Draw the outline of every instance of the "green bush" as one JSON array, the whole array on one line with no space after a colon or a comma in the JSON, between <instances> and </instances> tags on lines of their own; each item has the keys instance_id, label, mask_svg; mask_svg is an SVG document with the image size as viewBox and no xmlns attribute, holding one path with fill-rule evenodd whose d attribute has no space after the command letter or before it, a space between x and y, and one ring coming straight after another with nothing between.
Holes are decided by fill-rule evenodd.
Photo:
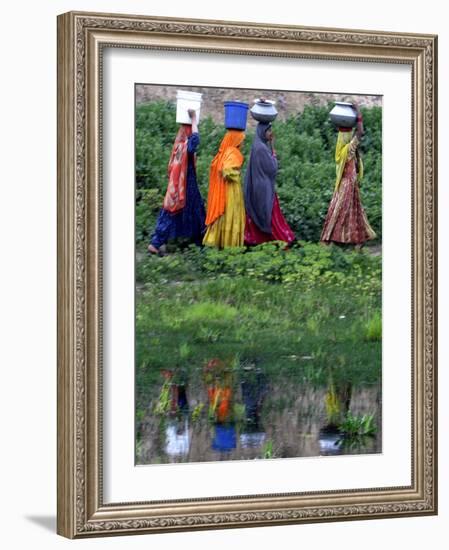
<instances>
[{"instance_id":1,"label":"green bush","mask_svg":"<svg viewBox=\"0 0 449 550\"><path fill-rule=\"evenodd\" d=\"M361 416L353 415L349 410L346 416L339 426L339 431L347 437L368 436L368 435L373 436L376 432L376 426L374 420L374 414L365 414Z\"/></svg>"},{"instance_id":2,"label":"green bush","mask_svg":"<svg viewBox=\"0 0 449 550\"><path fill-rule=\"evenodd\" d=\"M310 241L318 241L335 182L335 164L334 159L336 132L328 118L329 106L306 106L301 114L290 116L287 120L274 122L275 146L279 162L279 170L277 178L277 190L282 209L289 223L299 239ZM167 186L167 167L173 142L177 129L175 118L175 107L172 103L159 101L138 105L136 111L136 236L137 242L146 241L153 228ZM369 221L380 239L382 227L381 207L382 129L381 125L382 111L380 106L362 110L366 132L360 147L366 172L361 185L362 199ZM216 124L209 116L200 121L200 144L197 157L197 172L199 187L203 197L207 199L209 173L210 164L225 132L224 127ZM254 134L249 130L243 148L244 156L247 161ZM151 195L138 192L143 190L152 191Z\"/></svg>"},{"instance_id":3,"label":"green bush","mask_svg":"<svg viewBox=\"0 0 449 550\"><path fill-rule=\"evenodd\" d=\"M231 279L242 277L273 283L281 283L285 286L303 290L308 290L315 287L337 288L346 288L369 297L379 297L381 290L381 257L372 255L366 251L347 251L335 246L327 246L302 241L288 250L283 250L283 243L272 242L249 248L231 248L220 250L213 248L199 248L193 244L178 253L160 258L155 256L144 257L137 265L136 279L140 283L152 284L179 280L195 282L204 279ZM371 325L367 324L366 331L371 331ZM374 317L369 323L377 323Z\"/></svg>"},{"instance_id":4,"label":"green bush","mask_svg":"<svg viewBox=\"0 0 449 550\"><path fill-rule=\"evenodd\" d=\"M376 311L372 317L368 321L366 324L366 331L365 336L366 340L371 341L381 341L382 337L382 319L380 311Z\"/></svg>"}]
</instances>

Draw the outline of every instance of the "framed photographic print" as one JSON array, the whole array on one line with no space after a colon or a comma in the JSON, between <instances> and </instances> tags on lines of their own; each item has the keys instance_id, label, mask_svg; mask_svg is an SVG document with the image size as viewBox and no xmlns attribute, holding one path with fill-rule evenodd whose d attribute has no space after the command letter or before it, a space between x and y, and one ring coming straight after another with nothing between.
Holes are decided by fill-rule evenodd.
<instances>
[{"instance_id":1,"label":"framed photographic print","mask_svg":"<svg viewBox=\"0 0 449 550\"><path fill-rule=\"evenodd\" d=\"M437 36L70 12L58 17L58 533L71 538L123 534L436 514L437 508L436 420L437 248L436 232Z\"/></svg>"}]
</instances>

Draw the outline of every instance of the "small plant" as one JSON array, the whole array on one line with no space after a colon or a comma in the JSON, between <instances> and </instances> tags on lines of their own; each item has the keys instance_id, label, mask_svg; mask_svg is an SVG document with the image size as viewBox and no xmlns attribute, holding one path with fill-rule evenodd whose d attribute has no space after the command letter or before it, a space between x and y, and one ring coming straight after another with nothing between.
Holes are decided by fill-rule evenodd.
<instances>
[{"instance_id":1,"label":"small plant","mask_svg":"<svg viewBox=\"0 0 449 550\"><path fill-rule=\"evenodd\" d=\"M371 341L381 341L382 337L382 320L380 312L375 312L373 316L368 320L365 326L365 336L366 340Z\"/></svg>"},{"instance_id":2,"label":"small plant","mask_svg":"<svg viewBox=\"0 0 449 550\"><path fill-rule=\"evenodd\" d=\"M268 440L263 445L261 450L263 459L270 459L275 458L275 455L274 448L272 440Z\"/></svg>"},{"instance_id":3,"label":"small plant","mask_svg":"<svg viewBox=\"0 0 449 550\"><path fill-rule=\"evenodd\" d=\"M349 410L343 421L339 424L338 428L342 435L349 438L353 438L369 436L374 436L376 432L376 427L374 423L374 414L365 414L361 416L353 415Z\"/></svg>"},{"instance_id":4,"label":"small plant","mask_svg":"<svg viewBox=\"0 0 449 550\"><path fill-rule=\"evenodd\" d=\"M220 330L215 330L206 326L201 326L198 331L193 340L198 343L213 343L217 342L220 338L222 334Z\"/></svg>"},{"instance_id":5,"label":"small plant","mask_svg":"<svg viewBox=\"0 0 449 550\"><path fill-rule=\"evenodd\" d=\"M135 449L136 457L140 457L142 453L143 443L142 439L138 439L136 442L136 447Z\"/></svg>"},{"instance_id":6,"label":"small plant","mask_svg":"<svg viewBox=\"0 0 449 550\"><path fill-rule=\"evenodd\" d=\"M237 315L237 310L233 307L223 303L216 303L209 301L194 304L187 308L184 314L185 320L191 322L202 322L200 323L219 321L221 322L226 321L233 321Z\"/></svg>"}]
</instances>

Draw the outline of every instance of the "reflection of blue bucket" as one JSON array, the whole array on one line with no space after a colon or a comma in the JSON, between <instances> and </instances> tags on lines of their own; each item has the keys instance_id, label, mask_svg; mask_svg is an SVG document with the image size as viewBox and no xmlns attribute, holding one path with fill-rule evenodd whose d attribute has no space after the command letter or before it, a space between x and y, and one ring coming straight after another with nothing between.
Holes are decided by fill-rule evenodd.
<instances>
[{"instance_id":1,"label":"reflection of blue bucket","mask_svg":"<svg viewBox=\"0 0 449 550\"><path fill-rule=\"evenodd\" d=\"M230 451L236 448L236 433L234 425L215 425L215 435L214 439L212 443L212 449L218 451Z\"/></svg>"},{"instance_id":2,"label":"reflection of blue bucket","mask_svg":"<svg viewBox=\"0 0 449 550\"><path fill-rule=\"evenodd\" d=\"M228 101L224 103L225 113L225 128L230 129L245 130L247 122L247 116L249 105L245 103L241 102L233 101Z\"/></svg>"}]
</instances>

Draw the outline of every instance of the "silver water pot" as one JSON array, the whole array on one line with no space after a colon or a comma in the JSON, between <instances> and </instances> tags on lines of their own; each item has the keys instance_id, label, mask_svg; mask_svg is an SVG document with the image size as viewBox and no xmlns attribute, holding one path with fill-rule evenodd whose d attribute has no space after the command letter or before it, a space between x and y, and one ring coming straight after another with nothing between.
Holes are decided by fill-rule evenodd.
<instances>
[{"instance_id":1,"label":"silver water pot","mask_svg":"<svg viewBox=\"0 0 449 550\"><path fill-rule=\"evenodd\" d=\"M353 103L341 102L335 102L335 105L331 111L329 115L330 119L335 125L339 127L352 128L356 125L357 119L357 114L352 104Z\"/></svg>"},{"instance_id":2,"label":"silver water pot","mask_svg":"<svg viewBox=\"0 0 449 550\"><path fill-rule=\"evenodd\" d=\"M278 113L275 107L275 102L268 100L256 99L254 106L250 110L251 115L256 121L261 122L272 122L277 117Z\"/></svg>"}]
</instances>

